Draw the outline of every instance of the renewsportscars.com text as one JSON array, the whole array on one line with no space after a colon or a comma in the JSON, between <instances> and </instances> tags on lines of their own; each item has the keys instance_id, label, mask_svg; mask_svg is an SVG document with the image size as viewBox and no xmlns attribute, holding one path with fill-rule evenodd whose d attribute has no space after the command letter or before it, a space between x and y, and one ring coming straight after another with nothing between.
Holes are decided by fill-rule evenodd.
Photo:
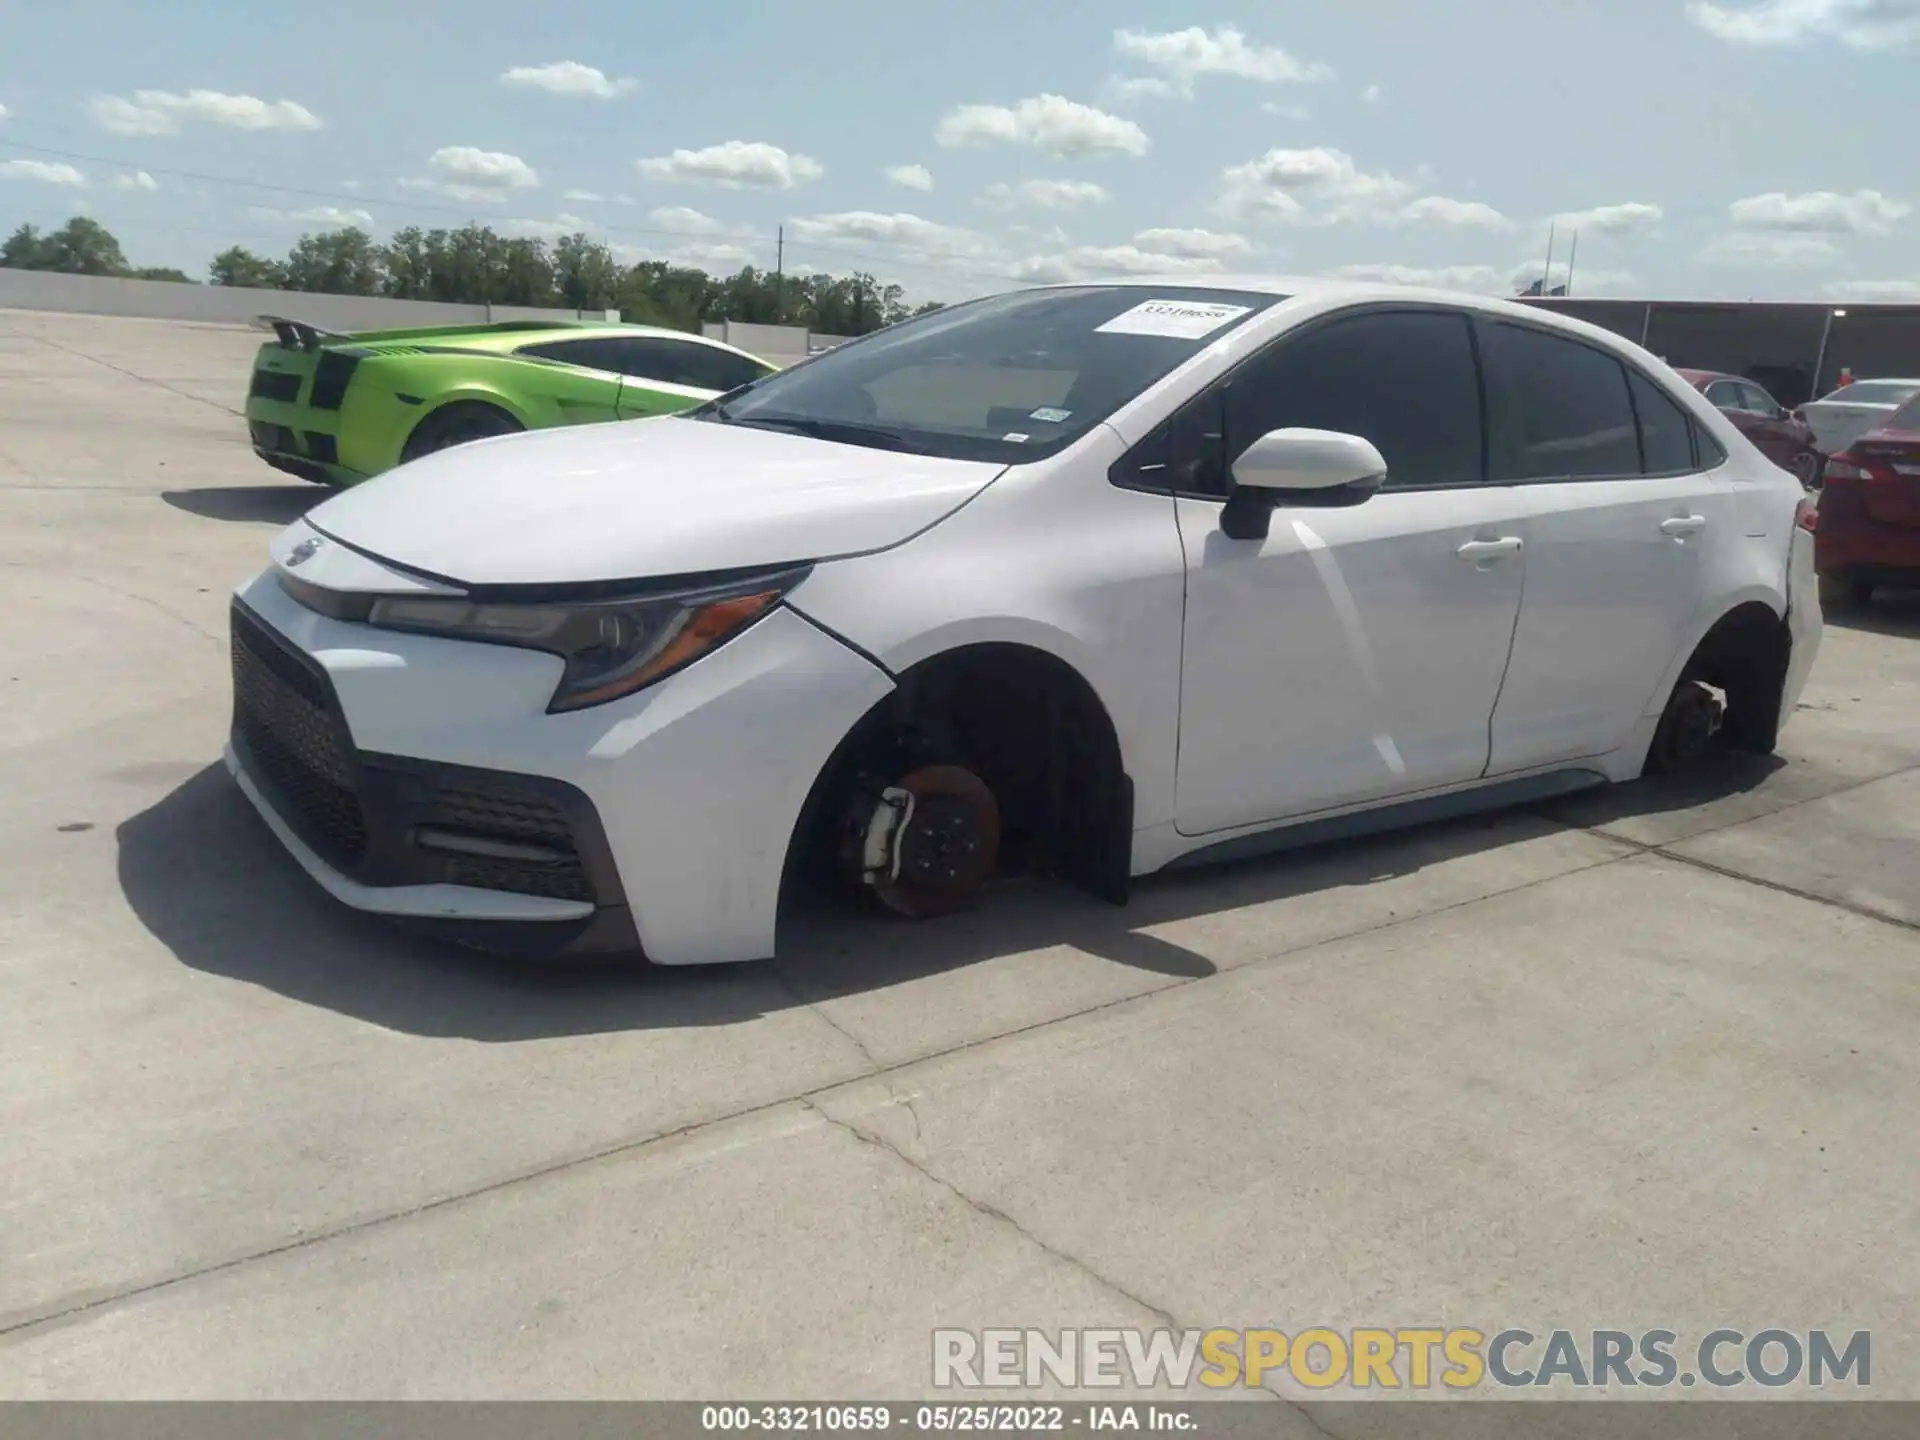
<instances>
[{"instance_id":1,"label":"renewsportscars.com text","mask_svg":"<svg viewBox=\"0 0 1920 1440\"><path fill-rule=\"evenodd\" d=\"M1166 1388L1260 1387L1284 1378L1315 1389L1401 1390L1541 1387L1604 1388L1866 1387L1871 1384L1871 1333L1724 1328L1689 1342L1671 1330L1557 1330L1363 1327L1354 1329L1310 1328L1291 1333L1265 1329L1187 1331L1122 1329L934 1331L933 1385L942 1389L1006 1389L1044 1386Z\"/></svg>"}]
</instances>

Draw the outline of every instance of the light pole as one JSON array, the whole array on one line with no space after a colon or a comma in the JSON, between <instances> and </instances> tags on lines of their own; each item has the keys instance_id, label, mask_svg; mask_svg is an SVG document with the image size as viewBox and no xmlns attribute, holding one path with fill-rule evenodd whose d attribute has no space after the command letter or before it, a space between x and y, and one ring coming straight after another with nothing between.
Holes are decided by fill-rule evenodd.
<instances>
[{"instance_id":1,"label":"light pole","mask_svg":"<svg viewBox=\"0 0 1920 1440\"><path fill-rule=\"evenodd\" d=\"M1822 371L1834 320L1845 317L1847 313L1845 309L1830 309L1825 318L1812 381L1811 399L1818 399L1822 393L1820 389Z\"/></svg>"}]
</instances>

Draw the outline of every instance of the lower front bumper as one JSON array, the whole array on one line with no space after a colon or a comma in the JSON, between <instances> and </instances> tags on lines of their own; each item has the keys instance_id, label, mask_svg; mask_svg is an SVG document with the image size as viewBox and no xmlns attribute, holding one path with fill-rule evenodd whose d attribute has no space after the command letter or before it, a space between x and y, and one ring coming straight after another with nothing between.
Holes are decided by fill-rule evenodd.
<instances>
[{"instance_id":1,"label":"lower front bumper","mask_svg":"<svg viewBox=\"0 0 1920 1440\"><path fill-rule=\"evenodd\" d=\"M334 898L349 907L382 916L442 940L492 952L536 958L625 954L644 959L628 906L514 893L436 880L396 884L370 884L344 873L320 854L288 817L289 806L251 759L244 740L236 735L225 748L223 759L236 784L272 832L307 874Z\"/></svg>"},{"instance_id":2,"label":"lower front bumper","mask_svg":"<svg viewBox=\"0 0 1920 1440\"><path fill-rule=\"evenodd\" d=\"M344 904L416 924L429 921L484 949L535 948L549 952L632 950L661 965L735 962L771 956L788 846L813 783L844 736L893 685L885 672L789 610L779 609L671 679L624 700L565 715L545 713L561 664L553 655L369 628L316 613L287 596L270 569L239 590L234 607L236 691L260 690L257 708L271 723L255 754L240 732L232 762L276 832L312 877ZM578 858L561 885L487 870L492 861L446 857L447 828Z\"/></svg>"}]
</instances>

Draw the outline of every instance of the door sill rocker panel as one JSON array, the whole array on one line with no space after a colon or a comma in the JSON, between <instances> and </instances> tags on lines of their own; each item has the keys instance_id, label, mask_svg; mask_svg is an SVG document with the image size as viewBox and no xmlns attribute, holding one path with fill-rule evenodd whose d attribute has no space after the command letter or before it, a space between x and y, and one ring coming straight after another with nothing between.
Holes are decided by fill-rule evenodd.
<instances>
[{"instance_id":1,"label":"door sill rocker panel","mask_svg":"<svg viewBox=\"0 0 1920 1440\"><path fill-rule=\"evenodd\" d=\"M1302 821L1230 837L1182 854L1164 867L1169 870L1253 857L1377 834L1554 798L1611 782L1601 771L1583 768L1563 768L1466 787L1320 819Z\"/></svg>"}]
</instances>

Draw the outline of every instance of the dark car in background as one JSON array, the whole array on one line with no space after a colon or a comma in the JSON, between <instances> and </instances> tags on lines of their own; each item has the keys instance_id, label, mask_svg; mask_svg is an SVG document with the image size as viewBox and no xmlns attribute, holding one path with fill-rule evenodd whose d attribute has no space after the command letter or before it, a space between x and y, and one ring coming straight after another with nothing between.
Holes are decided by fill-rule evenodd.
<instances>
[{"instance_id":1,"label":"dark car in background","mask_svg":"<svg viewBox=\"0 0 1920 1440\"><path fill-rule=\"evenodd\" d=\"M1820 484L1822 463L1812 431L1799 415L1781 406L1765 388L1749 378L1711 371L1681 369L1676 372L1696 388L1774 463L1793 473L1809 488Z\"/></svg>"},{"instance_id":2,"label":"dark car in background","mask_svg":"<svg viewBox=\"0 0 1920 1440\"><path fill-rule=\"evenodd\" d=\"M1880 585L1920 586L1920 395L1914 395L1878 428L1870 431L1827 461L1815 528L1815 567L1819 577L1823 609L1866 605Z\"/></svg>"}]
</instances>

